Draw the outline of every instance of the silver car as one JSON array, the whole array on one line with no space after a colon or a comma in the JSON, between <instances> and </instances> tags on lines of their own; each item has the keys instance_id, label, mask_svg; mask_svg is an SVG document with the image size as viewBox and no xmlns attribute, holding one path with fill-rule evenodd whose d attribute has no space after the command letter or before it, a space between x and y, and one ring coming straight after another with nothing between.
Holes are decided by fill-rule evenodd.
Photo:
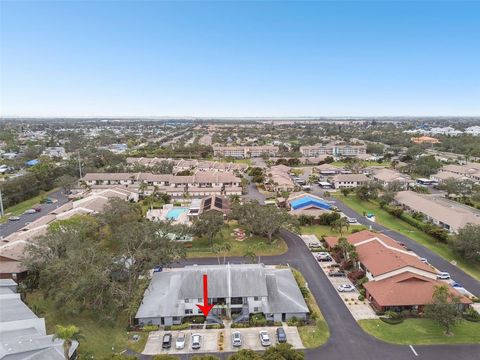
<instances>
[{"instance_id":1,"label":"silver car","mask_svg":"<svg viewBox=\"0 0 480 360\"><path fill-rule=\"evenodd\" d=\"M238 331L236 331L232 333L232 346L237 347L243 346L242 345L241 333Z\"/></svg>"},{"instance_id":2,"label":"silver car","mask_svg":"<svg viewBox=\"0 0 480 360\"><path fill-rule=\"evenodd\" d=\"M261 344L261 345L266 347L271 345L270 339L268 334L267 331L262 330L262 331L259 332L259 336Z\"/></svg>"},{"instance_id":3,"label":"silver car","mask_svg":"<svg viewBox=\"0 0 480 360\"><path fill-rule=\"evenodd\" d=\"M201 335L199 334L192 334L192 349L200 349L201 347Z\"/></svg>"},{"instance_id":4,"label":"silver car","mask_svg":"<svg viewBox=\"0 0 480 360\"><path fill-rule=\"evenodd\" d=\"M185 333L181 332L180 332L177 337L176 339L175 346L176 349L179 350L183 349L185 346L186 341L186 337Z\"/></svg>"}]
</instances>

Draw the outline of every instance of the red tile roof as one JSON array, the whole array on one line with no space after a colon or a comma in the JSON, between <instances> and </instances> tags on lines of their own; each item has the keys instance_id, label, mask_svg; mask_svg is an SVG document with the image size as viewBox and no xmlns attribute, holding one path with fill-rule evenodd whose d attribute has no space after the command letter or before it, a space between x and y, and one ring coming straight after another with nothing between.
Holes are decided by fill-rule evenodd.
<instances>
[{"instance_id":1,"label":"red tile roof","mask_svg":"<svg viewBox=\"0 0 480 360\"><path fill-rule=\"evenodd\" d=\"M435 290L435 286L444 285L442 282L409 272L407 272L379 281L371 281L364 284L365 289L379 306L402 306L425 305L431 303L433 294ZM453 295L460 297L461 303L466 304L472 303L469 299L462 295L451 287L448 288Z\"/></svg>"}]
</instances>

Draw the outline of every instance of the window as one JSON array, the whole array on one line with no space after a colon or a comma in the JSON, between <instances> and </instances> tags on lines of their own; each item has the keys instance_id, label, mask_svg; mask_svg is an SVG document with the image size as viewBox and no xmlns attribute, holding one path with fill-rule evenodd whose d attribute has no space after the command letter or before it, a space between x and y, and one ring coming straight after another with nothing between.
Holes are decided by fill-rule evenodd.
<instances>
[{"instance_id":1,"label":"window","mask_svg":"<svg viewBox=\"0 0 480 360\"><path fill-rule=\"evenodd\" d=\"M257 296L255 296L254 299L254 301L259 301L259 297Z\"/></svg>"},{"instance_id":2,"label":"window","mask_svg":"<svg viewBox=\"0 0 480 360\"><path fill-rule=\"evenodd\" d=\"M254 312L259 312L259 310L260 312L259 307L254 307Z\"/></svg>"},{"instance_id":3,"label":"window","mask_svg":"<svg viewBox=\"0 0 480 360\"><path fill-rule=\"evenodd\" d=\"M193 314L193 310L191 309L185 309L185 313L186 315Z\"/></svg>"},{"instance_id":4,"label":"window","mask_svg":"<svg viewBox=\"0 0 480 360\"><path fill-rule=\"evenodd\" d=\"M185 299L185 303L189 303L191 301L189 299Z\"/></svg>"}]
</instances>

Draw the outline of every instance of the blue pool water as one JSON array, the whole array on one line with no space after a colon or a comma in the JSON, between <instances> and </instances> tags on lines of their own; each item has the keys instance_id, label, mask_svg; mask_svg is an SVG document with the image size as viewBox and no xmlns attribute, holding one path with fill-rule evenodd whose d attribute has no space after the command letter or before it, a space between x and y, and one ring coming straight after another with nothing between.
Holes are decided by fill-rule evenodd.
<instances>
[{"instance_id":1,"label":"blue pool water","mask_svg":"<svg viewBox=\"0 0 480 360\"><path fill-rule=\"evenodd\" d=\"M166 219L169 220L177 220L180 215L189 211L189 209L188 208L176 207L178 208L173 208L168 211L166 215Z\"/></svg>"},{"instance_id":2,"label":"blue pool water","mask_svg":"<svg viewBox=\"0 0 480 360\"><path fill-rule=\"evenodd\" d=\"M309 196L304 196L302 197L292 201L290 204L293 210L294 210L311 206L315 206L324 209L329 210L333 207L328 203L320 200Z\"/></svg>"}]
</instances>

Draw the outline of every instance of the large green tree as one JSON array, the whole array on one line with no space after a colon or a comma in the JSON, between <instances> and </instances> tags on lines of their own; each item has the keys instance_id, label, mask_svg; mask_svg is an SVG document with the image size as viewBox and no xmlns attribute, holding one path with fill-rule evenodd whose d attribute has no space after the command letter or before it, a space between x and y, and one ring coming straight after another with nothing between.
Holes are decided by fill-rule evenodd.
<instances>
[{"instance_id":1,"label":"large green tree","mask_svg":"<svg viewBox=\"0 0 480 360\"><path fill-rule=\"evenodd\" d=\"M216 238L218 239L224 226L224 221L223 214L218 211L208 211L203 213L202 213L194 223L193 226L193 230L194 234L200 237L204 237L208 239L213 252L214 243Z\"/></svg>"},{"instance_id":2,"label":"large green tree","mask_svg":"<svg viewBox=\"0 0 480 360\"><path fill-rule=\"evenodd\" d=\"M461 313L459 308L460 302L459 298L450 292L449 288L445 284L440 286L437 286L432 297L432 303L426 306L425 311L426 316L437 322L445 331L447 335L451 334L452 327L461 320Z\"/></svg>"},{"instance_id":3,"label":"large green tree","mask_svg":"<svg viewBox=\"0 0 480 360\"><path fill-rule=\"evenodd\" d=\"M453 244L456 251L466 260L472 262L480 262L480 225L467 224L464 228L460 229L456 237L454 237Z\"/></svg>"},{"instance_id":4,"label":"large green tree","mask_svg":"<svg viewBox=\"0 0 480 360\"><path fill-rule=\"evenodd\" d=\"M185 257L185 248L178 243L170 240L169 234L176 233L181 234L186 231L186 227L180 227L170 224L149 222L138 216L138 206L119 200L112 200L105 213L94 216L79 216L66 220L56 222L49 227L47 234L39 238L35 244L27 247L24 263L29 270L29 284L33 287L38 286L46 297L52 300L59 311L66 313L76 313L88 310L107 320L115 319L121 312L127 312L130 318L134 315L150 271L156 264L167 265Z\"/></svg>"}]
</instances>

